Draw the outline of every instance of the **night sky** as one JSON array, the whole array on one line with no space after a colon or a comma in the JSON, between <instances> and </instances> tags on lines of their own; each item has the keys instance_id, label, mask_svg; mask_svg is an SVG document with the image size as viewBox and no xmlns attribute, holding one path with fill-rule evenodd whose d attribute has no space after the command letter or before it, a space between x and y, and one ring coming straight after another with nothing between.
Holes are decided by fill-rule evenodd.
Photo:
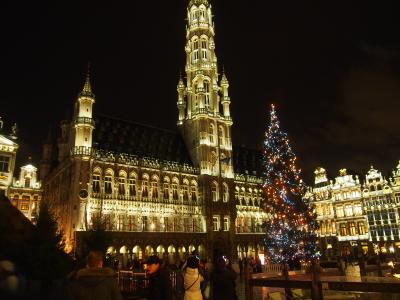
<instances>
[{"instance_id":1,"label":"night sky","mask_svg":"<svg viewBox=\"0 0 400 300\"><path fill-rule=\"evenodd\" d=\"M393 1L242 1L212 0L216 30L216 48L220 69L224 64L230 84L231 108L234 120L233 143L261 149L264 131L267 125L269 104L276 104L282 127L288 133L305 178L309 181L316 166L324 166L332 177L337 175L339 168L346 167L363 175L372 163L386 174L395 167L400 157L400 27ZM71 112L77 94L82 88L88 60L91 64L93 89L96 95L95 112L164 128L175 129L177 117L177 96L176 87L180 70L184 70L185 21L187 0L153 1L78 1L53 1L52 5L38 1L15 1L2 5L0 23L2 30L1 57L1 115L6 124L6 131L14 121L18 123L21 148L18 157L19 166L31 155L37 166L41 153L41 145L47 134L49 126L57 128L59 121Z\"/></svg>"}]
</instances>

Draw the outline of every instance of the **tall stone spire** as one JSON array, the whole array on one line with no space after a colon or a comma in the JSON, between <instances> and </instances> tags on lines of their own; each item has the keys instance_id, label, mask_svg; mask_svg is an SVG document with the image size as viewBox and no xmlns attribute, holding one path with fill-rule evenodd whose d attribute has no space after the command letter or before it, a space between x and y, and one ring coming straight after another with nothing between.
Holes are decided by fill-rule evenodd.
<instances>
[{"instance_id":1,"label":"tall stone spire","mask_svg":"<svg viewBox=\"0 0 400 300\"><path fill-rule=\"evenodd\" d=\"M215 33L213 20L212 7L208 0L191 0L188 5L187 12L186 39L185 49L186 55L185 80L180 80L177 87L178 97L177 105L179 114L178 125L183 134L193 162L199 168L202 175L218 176L224 178L233 178L232 154L231 133L232 120L229 112L230 100L228 93L229 82L224 74L221 81L218 69L217 58L215 50Z\"/></svg>"},{"instance_id":2,"label":"tall stone spire","mask_svg":"<svg viewBox=\"0 0 400 300\"><path fill-rule=\"evenodd\" d=\"M79 95L81 97L89 97L94 98L95 96L93 92L92 91L90 79L90 62L88 65L87 75L86 73L86 79L82 90Z\"/></svg>"},{"instance_id":3,"label":"tall stone spire","mask_svg":"<svg viewBox=\"0 0 400 300\"><path fill-rule=\"evenodd\" d=\"M209 0L190 0L189 4L188 5L189 8L194 5L198 6L202 4L208 7L210 5L208 1Z\"/></svg>"},{"instance_id":4,"label":"tall stone spire","mask_svg":"<svg viewBox=\"0 0 400 300\"><path fill-rule=\"evenodd\" d=\"M92 135L95 125L93 118L93 105L95 101L95 97L92 91L90 81L90 72L88 66L88 71L86 77L85 83L83 89L79 94L75 106L74 124L75 134L75 139L74 148L72 152L74 156L75 155L85 156L89 156L91 152L92 142Z\"/></svg>"}]
</instances>

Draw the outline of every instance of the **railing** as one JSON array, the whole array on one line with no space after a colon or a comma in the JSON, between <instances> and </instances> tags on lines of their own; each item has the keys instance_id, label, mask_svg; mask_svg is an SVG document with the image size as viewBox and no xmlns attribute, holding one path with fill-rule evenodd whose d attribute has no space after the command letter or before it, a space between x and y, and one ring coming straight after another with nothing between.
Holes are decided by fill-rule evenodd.
<instances>
[{"instance_id":1,"label":"railing","mask_svg":"<svg viewBox=\"0 0 400 300\"><path fill-rule=\"evenodd\" d=\"M95 123L93 119L92 118L84 117L77 117L75 120L75 124L88 124L92 126L95 126Z\"/></svg>"},{"instance_id":2,"label":"railing","mask_svg":"<svg viewBox=\"0 0 400 300\"><path fill-rule=\"evenodd\" d=\"M91 156L93 151L91 147L79 146L75 147L72 147L71 150L71 155L74 156L80 156L78 155L85 156Z\"/></svg>"},{"instance_id":3,"label":"railing","mask_svg":"<svg viewBox=\"0 0 400 300\"><path fill-rule=\"evenodd\" d=\"M395 278L362 276L355 276L351 275L343 276L337 274L341 272L337 268L329 269L322 269L315 265L310 265L306 270L310 272L292 272L286 277L276 273L278 266L271 265L271 272L252 274L249 272L249 268L245 267L245 280L246 300L254 300L253 287L266 287L267 297L274 288L279 288L283 289L278 293L285 293L286 299L294 299L293 289L299 289L308 294L308 299L319 300L324 299L324 296L330 295L343 296L342 292L349 293L355 293L358 297L366 295L365 299L398 299L396 295L400 294L400 280ZM374 293L371 298L368 293Z\"/></svg>"},{"instance_id":4,"label":"railing","mask_svg":"<svg viewBox=\"0 0 400 300\"><path fill-rule=\"evenodd\" d=\"M149 278L146 273L136 273L132 271L118 271L118 275L117 279L118 281L118 286L121 292L125 296L131 297L138 296L145 296L147 290L149 286ZM182 271L178 270L170 271L170 278L173 292L176 297L178 295L177 282L179 277L178 274Z\"/></svg>"}]
</instances>

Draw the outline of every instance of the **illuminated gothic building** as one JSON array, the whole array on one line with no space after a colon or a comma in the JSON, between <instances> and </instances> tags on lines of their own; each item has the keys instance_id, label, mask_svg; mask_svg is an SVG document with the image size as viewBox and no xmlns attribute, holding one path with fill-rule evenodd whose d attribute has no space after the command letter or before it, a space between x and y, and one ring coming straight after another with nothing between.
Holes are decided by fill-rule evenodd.
<instances>
[{"instance_id":1,"label":"illuminated gothic building","mask_svg":"<svg viewBox=\"0 0 400 300\"><path fill-rule=\"evenodd\" d=\"M315 182L313 187L309 189L305 196L316 207L317 217L320 227L318 231L320 246L323 252L329 257L335 257L339 255L354 255L361 252L368 253L386 252L400 254L400 238L398 229L400 222L400 163L388 181L377 171L372 166L366 175L364 185L360 181L358 176L348 175L345 169L340 170L340 175L333 181L328 181L326 171L322 168L318 168L315 172Z\"/></svg>"},{"instance_id":2,"label":"illuminated gothic building","mask_svg":"<svg viewBox=\"0 0 400 300\"><path fill-rule=\"evenodd\" d=\"M6 193L13 180L13 176L15 167L16 155L19 145L14 141L17 139L16 132L16 124L13 126L10 134L6 134L3 129L4 123L0 116L0 190Z\"/></svg>"},{"instance_id":3,"label":"illuminated gothic building","mask_svg":"<svg viewBox=\"0 0 400 300\"><path fill-rule=\"evenodd\" d=\"M12 183L8 190L8 196L14 206L15 206L30 220L35 223L37 216L42 195L41 183L40 183L37 172L37 168L30 164L24 165L26 166L21 167L19 179L14 178Z\"/></svg>"},{"instance_id":4,"label":"illuminated gothic building","mask_svg":"<svg viewBox=\"0 0 400 300\"><path fill-rule=\"evenodd\" d=\"M378 170L371 167L366 176L363 191L364 204L370 232L370 238L374 252L387 252L400 254L400 238L399 234L400 216L400 163L393 172L391 177L387 181Z\"/></svg>"},{"instance_id":5,"label":"illuminated gothic building","mask_svg":"<svg viewBox=\"0 0 400 300\"><path fill-rule=\"evenodd\" d=\"M61 121L61 133L55 150L49 141L44 145L41 173L44 177L44 198L56 213L67 242L67 250L78 249L82 238L97 219L101 219L114 238L108 250L126 257L142 257L155 253L174 261L181 259L188 253L196 250L203 258L224 254L232 257L241 256L255 256L258 251L263 251L261 223L268 217L263 211L261 153L250 149L232 146L231 129L233 122L230 112L229 82L226 75L218 73L214 27L211 6L207 0L192 0L188 3L185 54L186 52L185 81L181 77L177 86L178 129L174 132L94 114L95 97L88 74L82 91L78 95L73 119ZM57 164L52 163L56 155Z\"/></svg>"}]
</instances>

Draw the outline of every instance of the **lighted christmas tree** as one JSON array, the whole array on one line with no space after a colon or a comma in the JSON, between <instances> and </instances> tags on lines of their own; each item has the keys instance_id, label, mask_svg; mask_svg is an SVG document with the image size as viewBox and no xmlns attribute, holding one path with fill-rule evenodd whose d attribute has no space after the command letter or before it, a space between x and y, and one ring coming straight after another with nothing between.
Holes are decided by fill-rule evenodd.
<instances>
[{"instance_id":1,"label":"lighted christmas tree","mask_svg":"<svg viewBox=\"0 0 400 300\"><path fill-rule=\"evenodd\" d=\"M310 261L318 256L316 245L316 237L315 230L317 229L316 216L312 207L305 203L302 197L305 191L305 186L302 181L300 175L300 170L296 165L296 157L292 150L286 133L281 130L279 121L273 104L271 105L270 123L265 136L263 155L264 170L266 178L264 185L265 195L266 193L267 210L271 215L271 219L264 223L266 232L265 241L266 249L269 259L274 263L287 263L291 260L305 260Z\"/></svg>"}]
</instances>

